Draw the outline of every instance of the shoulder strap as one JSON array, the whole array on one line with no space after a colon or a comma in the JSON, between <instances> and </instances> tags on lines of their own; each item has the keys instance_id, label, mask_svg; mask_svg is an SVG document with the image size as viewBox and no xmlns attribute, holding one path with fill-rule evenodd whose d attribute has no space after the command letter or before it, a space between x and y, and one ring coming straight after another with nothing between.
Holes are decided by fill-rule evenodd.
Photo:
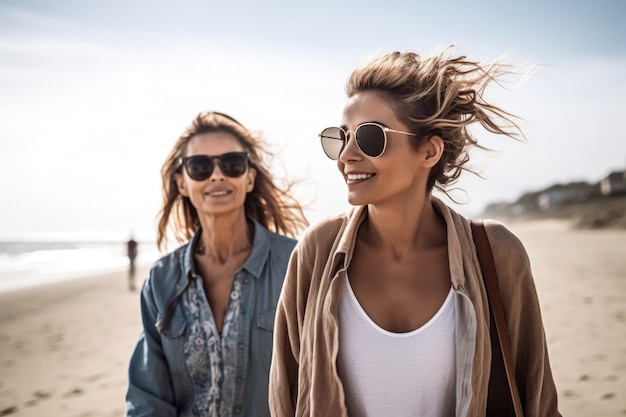
<instances>
[{"instance_id":1,"label":"shoulder strap","mask_svg":"<svg viewBox=\"0 0 626 417\"><path fill-rule=\"evenodd\" d=\"M510 342L498 282L497 274L490 244L482 220L471 220L471 226L472 232L485 283L487 294L499 340L505 367L506 375L516 417L522 417L523 415L520 399L516 382L512 358Z\"/></svg>"}]
</instances>

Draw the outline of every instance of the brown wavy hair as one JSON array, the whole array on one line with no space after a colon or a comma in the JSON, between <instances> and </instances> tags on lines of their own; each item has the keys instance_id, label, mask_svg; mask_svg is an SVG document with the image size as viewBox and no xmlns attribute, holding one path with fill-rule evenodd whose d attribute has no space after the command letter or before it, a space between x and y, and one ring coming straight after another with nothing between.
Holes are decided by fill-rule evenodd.
<instances>
[{"instance_id":1,"label":"brown wavy hair","mask_svg":"<svg viewBox=\"0 0 626 417\"><path fill-rule=\"evenodd\" d=\"M180 195L174 175L181 172L180 158L184 157L188 143L196 135L213 132L226 132L232 134L249 153L249 165L256 170L255 188L247 194L244 204L245 213L271 231L294 237L308 225L302 206L291 194L294 182L288 182L282 187L276 184L265 159L273 155L267 151L260 135L249 130L229 115L217 112L201 112L192 122L178 139L161 169L163 198L162 206L158 218L157 244L160 250L167 246L167 234L168 226L172 227L176 240L180 243L187 242L200 226L198 214L190 199Z\"/></svg>"},{"instance_id":2,"label":"brown wavy hair","mask_svg":"<svg viewBox=\"0 0 626 417\"><path fill-rule=\"evenodd\" d=\"M488 63L470 60L465 56L451 57L454 47L450 46L442 52L423 57L413 52L393 52L370 60L353 71L346 84L348 98L362 91L378 91L389 100L397 116L417 137L411 140L412 146L417 149L426 140L437 134L444 140L444 150L441 158L431 170L427 185L428 191L434 187L446 193L446 187L457 181L463 170L475 172L465 166L469 159L469 148L476 147L486 150L470 132L468 126L478 123L491 133L504 135L517 140L524 140L523 133L515 121L520 118L484 100L485 88L493 82L501 86L512 76L520 76L523 72L498 60Z\"/></svg>"}]
</instances>

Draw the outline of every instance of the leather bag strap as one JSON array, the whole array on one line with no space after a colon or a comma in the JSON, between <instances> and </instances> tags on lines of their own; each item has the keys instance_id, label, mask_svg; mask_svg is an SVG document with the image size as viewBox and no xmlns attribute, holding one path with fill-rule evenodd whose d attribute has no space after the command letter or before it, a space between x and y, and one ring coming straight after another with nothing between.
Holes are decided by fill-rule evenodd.
<instances>
[{"instance_id":1,"label":"leather bag strap","mask_svg":"<svg viewBox=\"0 0 626 417\"><path fill-rule=\"evenodd\" d=\"M523 413L520 399L515 377L515 373L512 358L510 342L504 312L492 250L482 220L471 220L471 226L472 232L485 283L486 290L494 321L505 367L506 374L513 406L516 417L523 417Z\"/></svg>"}]
</instances>

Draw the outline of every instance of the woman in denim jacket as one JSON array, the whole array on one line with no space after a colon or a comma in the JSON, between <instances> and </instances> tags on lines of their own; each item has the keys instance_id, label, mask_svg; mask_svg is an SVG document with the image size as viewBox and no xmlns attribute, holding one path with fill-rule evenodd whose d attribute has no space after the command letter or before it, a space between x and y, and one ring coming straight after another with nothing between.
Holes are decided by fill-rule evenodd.
<instances>
[{"instance_id":1,"label":"woman in denim jacket","mask_svg":"<svg viewBox=\"0 0 626 417\"><path fill-rule=\"evenodd\" d=\"M162 168L163 204L159 221L157 243L161 249L166 245L168 227L171 221L176 239L184 245L160 259L151 269L141 291L141 308L143 328L130 361L126 409L126 416L191 416L195 417L240 416L269 416L267 400L268 373L271 359L274 316L287 265L295 240L282 234L293 236L307 224L301 207L288 191L275 185L263 159L264 150L260 138L229 116L218 112L200 113L178 140Z\"/></svg>"}]
</instances>

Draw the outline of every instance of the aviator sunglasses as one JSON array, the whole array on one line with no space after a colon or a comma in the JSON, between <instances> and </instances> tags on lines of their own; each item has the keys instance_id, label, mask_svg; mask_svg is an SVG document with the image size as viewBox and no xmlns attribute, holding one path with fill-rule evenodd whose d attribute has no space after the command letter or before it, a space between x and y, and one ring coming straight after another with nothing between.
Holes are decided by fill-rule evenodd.
<instances>
[{"instance_id":1,"label":"aviator sunglasses","mask_svg":"<svg viewBox=\"0 0 626 417\"><path fill-rule=\"evenodd\" d=\"M248 167L248 152L231 152L216 156L202 155L197 155L180 158L180 165L185 167L185 169L190 178L196 181L202 181L211 177L215 166L214 161L216 160L221 171L225 176L233 178L239 177L245 173Z\"/></svg>"},{"instance_id":2,"label":"aviator sunglasses","mask_svg":"<svg viewBox=\"0 0 626 417\"><path fill-rule=\"evenodd\" d=\"M418 136L412 133L396 130L383 126L377 123L368 122L360 125L353 131L343 129L339 127L329 127L325 129L319 134L323 150L328 157L333 160L338 160L341 152L345 146L349 133L353 133L358 147L364 154L372 158L378 158L384 153L387 143L387 132L400 133L412 136Z\"/></svg>"}]
</instances>

